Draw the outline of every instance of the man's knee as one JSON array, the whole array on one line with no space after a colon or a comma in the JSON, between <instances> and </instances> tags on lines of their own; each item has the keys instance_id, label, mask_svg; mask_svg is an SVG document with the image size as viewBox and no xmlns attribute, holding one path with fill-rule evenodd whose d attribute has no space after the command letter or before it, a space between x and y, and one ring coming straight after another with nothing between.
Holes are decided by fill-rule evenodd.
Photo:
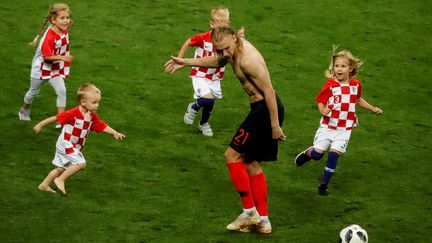
<instances>
[{"instance_id":1,"label":"man's knee","mask_svg":"<svg viewBox=\"0 0 432 243\"><path fill-rule=\"evenodd\" d=\"M260 162L254 161L250 163L246 163L246 167L249 175L252 176L256 175L263 172Z\"/></svg>"},{"instance_id":2,"label":"man's knee","mask_svg":"<svg viewBox=\"0 0 432 243\"><path fill-rule=\"evenodd\" d=\"M241 161L242 159L242 158L241 154L237 152L233 149L230 147L225 151L224 155L226 162L230 162Z\"/></svg>"}]
</instances>

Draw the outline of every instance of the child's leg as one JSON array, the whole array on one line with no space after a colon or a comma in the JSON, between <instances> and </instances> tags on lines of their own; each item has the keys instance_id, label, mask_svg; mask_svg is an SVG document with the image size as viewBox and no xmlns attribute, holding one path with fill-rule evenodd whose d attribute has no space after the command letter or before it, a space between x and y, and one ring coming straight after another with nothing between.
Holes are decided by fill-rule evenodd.
<instances>
[{"instance_id":1,"label":"child's leg","mask_svg":"<svg viewBox=\"0 0 432 243\"><path fill-rule=\"evenodd\" d=\"M86 167L86 163L82 163L80 164L73 164L68 167L62 174L53 180L55 184L62 193L66 195L65 185L65 181L71 176L75 174Z\"/></svg>"},{"instance_id":2,"label":"child's leg","mask_svg":"<svg viewBox=\"0 0 432 243\"><path fill-rule=\"evenodd\" d=\"M40 91L42 84L46 81L44 80L31 78L30 82L30 86L24 97L24 103L22 107L23 109L28 110L30 107L34 99L34 97L38 95Z\"/></svg>"},{"instance_id":3,"label":"child's leg","mask_svg":"<svg viewBox=\"0 0 432 243\"><path fill-rule=\"evenodd\" d=\"M66 89L64 79L61 77L57 77L55 78L49 79L49 81L48 81L55 91L57 98L56 104L58 111L58 113L61 113L65 111L66 103Z\"/></svg>"},{"instance_id":4,"label":"child's leg","mask_svg":"<svg viewBox=\"0 0 432 243\"><path fill-rule=\"evenodd\" d=\"M39 184L38 189L42 191L55 192L50 186L54 179L61 175L65 170L63 168L59 167L57 167L49 172L49 173L43 181Z\"/></svg>"},{"instance_id":5,"label":"child's leg","mask_svg":"<svg viewBox=\"0 0 432 243\"><path fill-rule=\"evenodd\" d=\"M323 156L325 151L318 149L317 149L313 147L309 147L309 148L299 153L296 157L294 161L296 165L297 166L301 166L306 163L310 161L311 159L316 160L320 160Z\"/></svg>"},{"instance_id":6,"label":"child's leg","mask_svg":"<svg viewBox=\"0 0 432 243\"><path fill-rule=\"evenodd\" d=\"M320 160L323 156L325 152L321 150L320 150L312 147L308 149L306 153L307 156L314 160Z\"/></svg>"},{"instance_id":7,"label":"child's leg","mask_svg":"<svg viewBox=\"0 0 432 243\"><path fill-rule=\"evenodd\" d=\"M208 122L209 119L214 106L215 99L213 98L200 98L202 99L198 99L196 103L199 105L197 106L203 107L202 115L200 123L200 125L202 125Z\"/></svg>"},{"instance_id":8,"label":"child's leg","mask_svg":"<svg viewBox=\"0 0 432 243\"><path fill-rule=\"evenodd\" d=\"M337 151L332 150L328 152L328 157L325 169L324 169L321 181L318 187L318 194L323 195L325 195L324 196L329 194L328 189L328 185L335 170L339 156L339 152Z\"/></svg>"},{"instance_id":9,"label":"child's leg","mask_svg":"<svg viewBox=\"0 0 432 243\"><path fill-rule=\"evenodd\" d=\"M329 183L334 172L336 168L337 162L339 157L339 153L336 151L329 151L328 153L328 157L325 169L324 169L322 178L321 183L322 184L327 184Z\"/></svg>"}]
</instances>

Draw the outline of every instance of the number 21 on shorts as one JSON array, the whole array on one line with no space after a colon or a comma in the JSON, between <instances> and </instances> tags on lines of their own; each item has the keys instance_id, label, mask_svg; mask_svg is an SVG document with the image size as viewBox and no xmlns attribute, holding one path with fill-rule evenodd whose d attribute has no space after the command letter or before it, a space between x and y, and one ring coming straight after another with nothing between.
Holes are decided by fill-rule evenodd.
<instances>
[{"instance_id":1,"label":"number 21 on shorts","mask_svg":"<svg viewBox=\"0 0 432 243\"><path fill-rule=\"evenodd\" d=\"M249 136L249 132L247 132L242 128L240 128L237 133L237 134L234 138L235 142L238 144L244 145L247 140Z\"/></svg>"}]
</instances>

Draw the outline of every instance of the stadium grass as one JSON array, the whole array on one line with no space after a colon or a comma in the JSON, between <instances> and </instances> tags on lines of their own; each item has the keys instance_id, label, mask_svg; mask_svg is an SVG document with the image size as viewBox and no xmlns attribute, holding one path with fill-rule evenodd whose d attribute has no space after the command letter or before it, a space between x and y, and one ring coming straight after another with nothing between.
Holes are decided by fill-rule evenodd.
<instances>
[{"instance_id":1,"label":"stadium grass","mask_svg":"<svg viewBox=\"0 0 432 243\"><path fill-rule=\"evenodd\" d=\"M40 26L50 1L17 1L1 0L0 71L2 77L0 154L2 159L0 174L0 234L3 242L336 242L340 229L351 223L359 224L367 229L371 242L428 242L431 229L431 163L427 160L431 146L431 75L432 53L430 12L432 8L430 1L352 1L297 1L178 1L70 1L75 22L71 33L72 53L75 57L72 67L72 77L67 81L68 109L75 105L75 91L83 82L93 82L102 89L103 97L99 114L108 124L127 135L126 141L118 142L106 134L91 134L84 151L88 164L86 169L73 177L67 182L68 198L38 191L37 186L49 170L59 130L48 126L37 136L31 131L36 122L54 114L54 93L48 84L44 86L32 109L32 122L19 122L16 114L28 85L28 76L34 49L25 47ZM240 213L241 205L231 184L224 164L223 153L233 133L248 111L247 98L229 67L223 82L224 99L217 101L211 124L215 134L213 138L203 138L194 126L184 126L182 119L187 103L191 101L191 87L187 69L170 76L163 73L163 63L177 52L184 40L194 34L208 30L207 22L210 8L220 2L230 8L233 27L246 27L246 36L265 56L275 89L287 108L284 130L288 138L280 147L279 162L264 165L269 185L269 207L274 232L269 236L227 233L224 227ZM332 43L348 49L366 61L358 77L363 81L365 99L386 111L378 117L359 110L361 126L353 132L347 154L342 157L330 187L331 195L323 198L317 195L316 186L324 165L323 161L296 168L292 162L295 155L311 143L319 118L313 99L326 79L322 74L328 65Z\"/></svg>"}]
</instances>

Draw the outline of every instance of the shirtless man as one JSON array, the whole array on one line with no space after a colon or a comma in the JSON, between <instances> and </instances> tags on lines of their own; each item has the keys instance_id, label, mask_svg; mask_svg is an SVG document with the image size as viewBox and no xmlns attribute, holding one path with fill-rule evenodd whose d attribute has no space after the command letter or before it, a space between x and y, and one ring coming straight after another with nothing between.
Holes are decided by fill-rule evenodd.
<instances>
[{"instance_id":1,"label":"shirtless man","mask_svg":"<svg viewBox=\"0 0 432 243\"><path fill-rule=\"evenodd\" d=\"M171 74L186 66L216 67L223 66L229 61L243 88L249 97L251 110L247 117L238 129L224 155L231 179L235 188L239 194L243 205L243 213L235 220L226 226L228 230L246 232L253 230L263 234L270 234L272 229L267 210L267 184L261 164L262 161L277 161L278 142L286 139L281 127L284 116L284 108L272 86L270 76L264 59L258 50L248 41L240 37L229 27L221 27L212 30L212 39L217 56L200 58L200 59L172 57L165 65L165 71Z\"/></svg>"}]
</instances>

